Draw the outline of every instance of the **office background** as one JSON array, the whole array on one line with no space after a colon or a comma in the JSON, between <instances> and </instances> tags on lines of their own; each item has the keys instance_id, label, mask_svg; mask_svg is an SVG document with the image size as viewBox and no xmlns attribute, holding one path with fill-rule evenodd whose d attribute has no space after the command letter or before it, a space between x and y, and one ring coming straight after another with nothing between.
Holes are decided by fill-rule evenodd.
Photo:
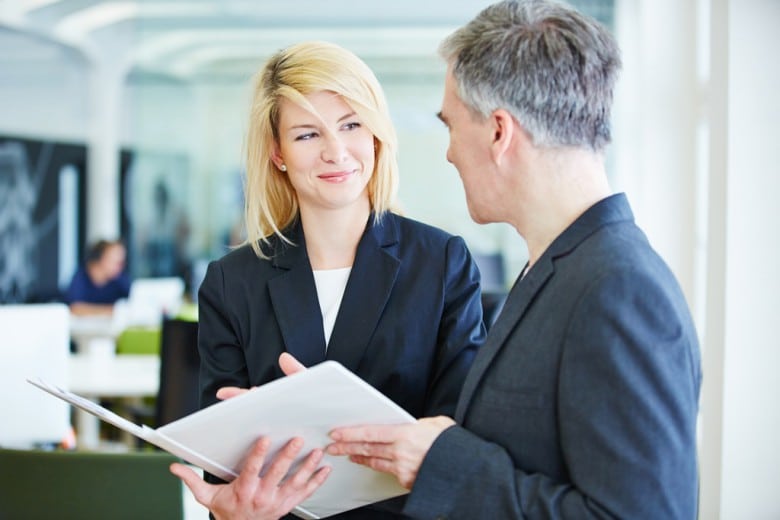
<instances>
[{"instance_id":1,"label":"office background","mask_svg":"<svg viewBox=\"0 0 780 520\"><path fill-rule=\"evenodd\" d=\"M224 253L240 231L242 147L250 76L273 50L303 39L327 39L347 46L367 61L384 85L400 137L401 199L407 214L462 235L475 253L501 253L509 281L518 273L527 253L512 228L502 225L478 226L470 221L456 170L444 160L448 134L433 115L439 110L444 66L435 54L439 40L490 2L486 0L397 1L381 3L347 1L151 0L119 2L91 0L1 0L0 5L0 288L3 301L45 299L70 277L87 240L120 235L129 241L131 269L138 275L181 273L196 282L203 263ZM775 483L780 480L780 408L773 397L780 394L780 347L773 322L780 290L778 233L770 225L780 220L774 197L780 187L778 134L780 67L774 53L780 46L780 2L776 0L582 0L576 3L613 27L623 50L624 70L619 81L608 162L613 188L628 193L640 224L679 277L694 313L703 347L705 377L701 418L702 518L778 518L780 505Z\"/></svg>"}]
</instances>

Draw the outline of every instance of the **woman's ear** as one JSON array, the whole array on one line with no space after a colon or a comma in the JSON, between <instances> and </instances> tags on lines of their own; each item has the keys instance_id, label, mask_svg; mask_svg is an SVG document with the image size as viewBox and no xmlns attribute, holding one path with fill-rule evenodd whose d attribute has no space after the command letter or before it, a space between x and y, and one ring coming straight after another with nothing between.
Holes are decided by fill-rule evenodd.
<instances>
[{"instance_id":1,"label":"woman's ear","mask_svg":"<svg viewBox=\"0 0 780 520\"><path fill-rule=\"evenodd\" d=\"M274 143L273 147L271 151L270 158L271 160L278 169L283 170L282 166L284 165L284 161L281 155L280 150L278 143Z\"/></svg>"}]
</instances>

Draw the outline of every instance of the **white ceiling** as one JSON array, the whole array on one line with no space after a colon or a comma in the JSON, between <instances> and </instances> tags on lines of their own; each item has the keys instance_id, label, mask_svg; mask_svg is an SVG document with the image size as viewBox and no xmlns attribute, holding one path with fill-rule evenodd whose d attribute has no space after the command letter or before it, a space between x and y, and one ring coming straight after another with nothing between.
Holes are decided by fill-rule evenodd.
<instances>
[{"instance_id":1,"label":"white ceiling","mask_svg":"<svg viewBox=\"0 0 780 520\"><path fill-rule=\"evenodd\" d=\"M269 54L290 43L308 39L322 39L336 42L356 52L376 70L378 75L399 73L410 76L440 73L442 66L436 55L436 47L443 37L472 17L493 0L398 0L388 1L352 0L149 0L112 1L90 0L0 0L0 68L6 62L33 62L49 59L52 53L72 52L104 67L110 67L136 80L164 78L188 81L223 79L245 79L254 72Z\"/></svg>"}]
</instances>

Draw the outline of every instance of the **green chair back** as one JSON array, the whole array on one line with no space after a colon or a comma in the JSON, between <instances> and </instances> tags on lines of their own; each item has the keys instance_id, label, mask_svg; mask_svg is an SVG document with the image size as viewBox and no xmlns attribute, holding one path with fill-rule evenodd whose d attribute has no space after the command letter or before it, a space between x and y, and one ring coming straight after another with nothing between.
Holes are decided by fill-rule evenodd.
<instances>
[{"instance_id":1,"label":"green chair back","mask_svg":"<svg viewBox=\"0 0 780 520\"><path fill-rule=\"evenodd\" d=\"M80 452L0 449L0 518L19 520L50 519L54 518L88 520L153 518L163 520L179 520L183 518L183 495L181 482L169 472L168 465L177 459L165 452L132 452L126 453Z\"/></svg>"},{"instance_id":2,"label":"green chair back","mask_svg":"<svg viewBox=\"0 0 780 520\"><path fill-rule=\"evenodd\" d=\"M159 354L161 342L161 331L160 327L129 327L120 333L116 341L116 354Z\"/></svg>"}]
</instances>

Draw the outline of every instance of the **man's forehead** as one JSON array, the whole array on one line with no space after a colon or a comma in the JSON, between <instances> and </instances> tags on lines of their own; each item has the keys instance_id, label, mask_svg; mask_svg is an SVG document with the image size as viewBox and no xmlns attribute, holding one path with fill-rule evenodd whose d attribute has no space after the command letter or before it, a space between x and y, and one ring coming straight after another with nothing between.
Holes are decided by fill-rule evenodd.
<instances>
[{"instance_id":1,"label":"man's forehead","mask_svg":"<svg viewBox=\"0 0 780 520\"><path fill-rule=\"evenodd\" d=\"M465 105L458 94L458 90L454 79L449 73L445 80L444 91L442 100L441 115L445 120L454 116L453 112L465 107Z\"/></svg>"}]
</instances>

